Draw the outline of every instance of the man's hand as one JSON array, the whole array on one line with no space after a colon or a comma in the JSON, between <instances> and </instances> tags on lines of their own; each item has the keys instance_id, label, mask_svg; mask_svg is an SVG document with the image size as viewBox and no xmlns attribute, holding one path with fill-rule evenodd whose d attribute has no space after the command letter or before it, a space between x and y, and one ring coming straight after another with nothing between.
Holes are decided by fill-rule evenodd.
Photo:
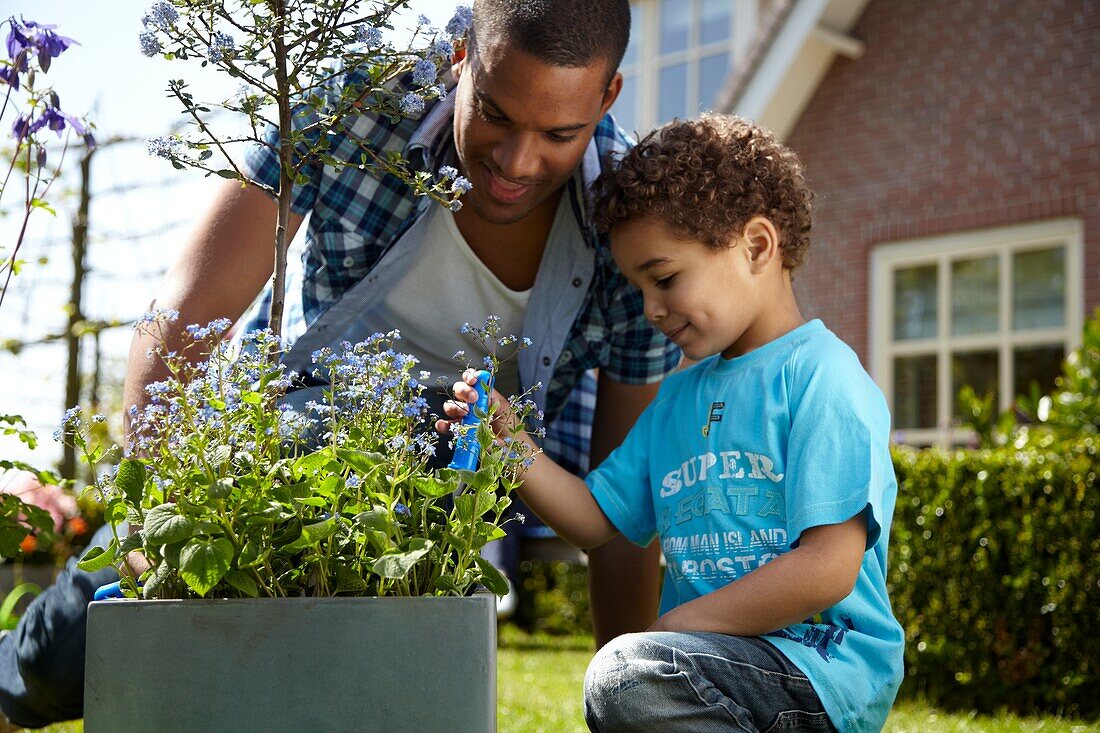
<instances>
[{"instance_id":1,"label":"man's hand","mask_svg":"<svg viewBox=\"0 0 1100 733\"><path fill-rule=\"evenodd\" d=\"M450 432L454 424L460 422L469 413L470 405L477 402L478 394L475 388L480 370L466 369L462 375L462 380L454 383L452 390L455 399L446 401L443 408L445 414L449 419L436 420L436 430L443 435ZM518 420L511 405L497 390L492 389L489 400L490 406L497 406L491 426L498 438L513 436L524 441L537 450L530 438L523 431L518 429Z\"/></svg>"}]
</instances>

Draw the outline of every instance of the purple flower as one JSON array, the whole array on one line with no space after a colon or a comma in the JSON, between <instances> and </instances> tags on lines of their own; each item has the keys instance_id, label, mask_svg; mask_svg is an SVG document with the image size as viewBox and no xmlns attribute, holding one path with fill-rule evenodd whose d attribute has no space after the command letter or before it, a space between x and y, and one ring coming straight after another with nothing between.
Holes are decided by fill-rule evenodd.
<instances>
[{"instance_id":1,"label":"purple flower","mask_svg":"<svg viewBox=\"0 0 1100 733\"><path fill-rule=\"evenodd\" d=\"M71 45L77 43L73 39L56 34L52 31L57 26L39 24L32 21L24 21L28 29L35 29L34 37L32 42L36 49L39 65L43 72L48 72L52 59L60 55Z\"/></svg>"},{"instance_id":2,"label":"purple flower","mask_svg":"<svg viewBox=\"0 0 1100 733\"><path fill-rule=\"evenodd\" d=\"M399 103L400 110L406 115L412 117L416 117L423 113L425 108L425 101L419 96L412 92L408 92L402 98Z\"/></svg>"},{"instance_id":3,"label":"purple flower","mask_svg":"<svg viewBox=\"0 0 1100 733\"><path fill-rule=\"evenodd\" d=\"M173 137L157 137L147 140L147 152L151 155L171 160L177 153L180 145L180 139Z\"/></svg>"},{"instance_id":4,"label":"purple flower","mask_svg":"<svg viewBox=\"0 0 1100 733\"><path fill-rule=\"evenodd\" d=\"M452 42L445 38L437 38L431 45L431 52L436 55L448 60L454 55L454 47Z\"/></svg>"},{"instance_id":5,"label":"purple flower","mask_svg":"<svg viewBox=\"0 0 1100 733\"><path fill-rule=\"evenodd\" d=\"M18 69L14 66L9 67L0 67L0 82L6 83L16 91L20 90L20 79Z\"/></svg>"},{"instance_id":6,"label":"purple flower","mask_svg":"<svg viewBox=\"0 0 1100 733\"><path fill-rule=\"evenodd\" d=\"M380 46L382 42L382 31L378 28L368 23L364 23L355 27L355 38L356 42L372 47Z\"/></svg>"},{"instance_id":7,"label":"purple flower","mask_svg":"<svg viewBox=\"0 0 1100 733\"><path fill-rule=\"evenodd\" d=\"M26 32L28 30L19 24L12 18L10 22L10 29L6 41L9 58L15 63L18 70L24 72L28 70L27 59L25 55L21 58L17 58L25 51L32 46L31 40Z\"/></svg>"},{"instance_id":8,"label":"purple flower","mask_svg":"<svg viewBox=\"0 0 1100 733\"><path fill-rule=\"evenodd\" d=\"M232 56L235 50L235 43L233 38L228 34L218 31L213 34L210 44L207 49L207 54L208 58L211 63L218 63L223 60L226 56Z\"/></svg>"},{"instance_id":9,"label":"purple flower","mask_svg":"<svg viewBox=\"0 0 1100 733\"><path fill-rule=\"evenodd\" d=\"M32 21L16 22L13 17L10 22L11 27L7 39L7 49L17 71L24 72L28 70L27 58L32 50L37 54L39 66L43 72L48 72L52 59L60 55L70 46L78 42L70 38L54 33L55 25L42 24Z\"/></svg>"},{"instance_id":10,"label":"purple flower","mask_svg":"<svg viewBox=\"0 0 1100 733\"><path fill-rule=\"evenodd\" d=\"M421 59L415 66L413 72L413 83L422 86L427 86L433 83L436 79L438 74L438 70L435 63L428 59Z\"/></svg>"},{"instance_id":11,"label":"purple flower","mask_svg":"<svg viewBox=\"0 0 1100 733\"><path fill-rule=\"evenodd\" d=\"M460 176L454 179L452 186L452 191L463 193L469 192L473 187L469 180L464 177Z\"/></svg>"},{"instance_id":12,"label":"purple flower","mask_svg":"<svg viewBox=\"0 0 1100 733\"><path fill-rule=\"evenodd\" d=\"M441 178L445 180L456 178L458 175L458 171L455 167L446 165L441 167L440 166L438 173Z\"/></svg>"},{"instance_id":13,"label":"purple flower","mask_svg":"<svg viewBox=\"0 0 1100 733\"><path fill-rule=\"evenodd\" d=\"M30 131L30 126L31 120L29 115L19 115L16 119L12 126L12 136L18 145L26 138Z\"/></svg>"},{"instance_id":14,"label":"purple flower","mask_svg":"<svg viewBox=\"0 0 1100 733\"><path fill-rule=\"evenodd\" d=\"M171 3L166 0L158 0L142 18L143 25L167 31L171 28L179 17L179 13Z\"/></svg>"},{"instance_id":15,"label":"purple flower","mask_svg":"<svg viewBox=\"0 0 1100 733\"><path fill-rule=\"evenodd\" d=\"M452 37L460 37L464 36L472 25L472 11L469 6L461 5L456 7L455 12L452 18L447 24L445 29L448 35Z\"/></svg>"},{"instance_id":16,"label":"purple flower","mask_svg":"<svg viewBox=\"0 0 1100 733\"><path fill-rule=\"evenodd\" d=\"M35 132L45 127L56 132L60 138L62 130L69 126L78 135L85 136L89 133L86 125L76 118L63 112L55 106L46 106L39 117L30 127L30 133Z\"/></svg>"},{"instance_id":17,"label":"purple flower","mask_svg":"<svg viewBox=\"0 0 1100 733\"><path fill-rule=\"evenodd\" d=\"M139 41L141 52L144 56L149 57L155 56L161 52L162 48L161 44L154 31L148 30L139 33Z\"/></svg>"}]
</instances>

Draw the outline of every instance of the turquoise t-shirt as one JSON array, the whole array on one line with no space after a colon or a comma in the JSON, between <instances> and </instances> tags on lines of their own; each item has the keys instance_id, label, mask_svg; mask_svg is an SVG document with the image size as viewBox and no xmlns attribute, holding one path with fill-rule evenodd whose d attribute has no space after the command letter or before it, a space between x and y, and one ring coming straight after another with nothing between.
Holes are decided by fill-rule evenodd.
<instances>
[{"instance_id":1,"label":"turquoise t-shirt","mask_svg":"<svg viewBox=\"0 0 1100 733\"><path fill-rule=\"evenodd\" d=\"M893 615L885 586L887 547L897 488L888 446L890 419L883 395L864 370L853 351L816 319L745 355L728 360L716 355L668 378L622 445L585 479L598 503L614 526L635 544L646 545L659 536L667 567L661 602L661 613L724 586L796 546L803 532L815 526L842 523L859 514L867 518L867 549L854 590L847 598L815 617L764 636L808 676L835 726L841 731L876 731L882 728L903 676L903 631Z\"/></svg>"}]
</instances>

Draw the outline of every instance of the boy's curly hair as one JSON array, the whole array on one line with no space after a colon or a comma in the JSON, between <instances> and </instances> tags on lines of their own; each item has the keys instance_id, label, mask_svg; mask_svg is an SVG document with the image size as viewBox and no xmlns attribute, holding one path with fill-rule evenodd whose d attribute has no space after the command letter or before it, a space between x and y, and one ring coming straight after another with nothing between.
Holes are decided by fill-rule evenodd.
<instances>
[{"instance_id":1,"label":"boy's curly hair","mask_svg":"<svg viewBox=\"0 0 1100 733\"><path fill-rule=\"evenodd\" d=\"M771 220L778 230L784 268L793 270L801 264L809 245L812 193L806 184L800 159L769 131L745 119L729 115L709 114L690 120L675 120L646 135L639 144L605 169L594 185L596 225L604 233L622 222L642 217L658 217L687 236L719 249L729 246L751 217L761 215Z\"/></svg>"}]
</instances>

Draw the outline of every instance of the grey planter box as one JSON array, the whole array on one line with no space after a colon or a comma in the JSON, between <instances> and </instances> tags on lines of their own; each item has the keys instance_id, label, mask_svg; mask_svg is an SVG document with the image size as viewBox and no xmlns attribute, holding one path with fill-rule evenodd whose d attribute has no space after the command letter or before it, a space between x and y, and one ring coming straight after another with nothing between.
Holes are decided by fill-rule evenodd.
<instances>
[{"instance_id":1,"label":"grey planter box","mask_svg":"<svg viewBox=\"0 0 1100 733\"><path fill-rule=\"evenodd\" d=\"M84 729L89 733L162 733L204 731L372 731L429 733L435 731L491 733L496 730L496 639L495 596L481 593L473 597L356 598L156 601L123 600L95 602L89 606Z\"/></svg>"}]
</instances>

